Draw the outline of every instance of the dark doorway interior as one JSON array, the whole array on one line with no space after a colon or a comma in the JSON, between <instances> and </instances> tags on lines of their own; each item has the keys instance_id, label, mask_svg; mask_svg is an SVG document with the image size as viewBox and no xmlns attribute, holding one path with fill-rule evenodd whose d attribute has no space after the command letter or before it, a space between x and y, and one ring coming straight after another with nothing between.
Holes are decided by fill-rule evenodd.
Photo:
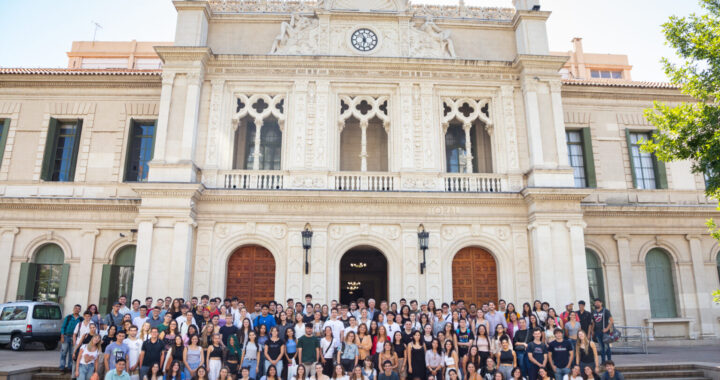
<instances>
[{"instance_id":1,"label":"dark doorway interior","mask_svg":"<svg viewBox=\"0 0 720 380\"><path fill-rule=\"evenodd\" d=\"M374 248L366 246L359 246L346 252L342 258L340 264L340 302L343 304L348 304L352 301L362 297L366 299L375 298L378 304L382 300L387 300L388 280L387 260L381 252Z\"/></svg>"}]
</instances>

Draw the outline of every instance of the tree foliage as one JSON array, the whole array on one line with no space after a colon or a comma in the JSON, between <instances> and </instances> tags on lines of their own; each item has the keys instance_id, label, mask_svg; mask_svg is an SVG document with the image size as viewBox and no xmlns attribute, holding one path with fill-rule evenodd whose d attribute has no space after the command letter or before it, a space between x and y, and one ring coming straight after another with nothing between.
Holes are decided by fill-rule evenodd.
<instances>
[{"instance_id":1,"label":"tree foliage","mask_svg":"<svg viewBox=\"0 0 720 380\"><path fill-rule=\"evenodd\" d=\"M692 97L693 101L671 105L655 101L653 108L645 110L645 115L649 122L658 128L652 140L644 143L643 150L647 152L654 152L661 161L691 160L693 172L703 174L706 179L706 195L720 200L720 0L700 0L700 4L706 13L701 15L693 14L686 17L673 16L662 26L667 44L675 50L677 57L677 63L663 57L664 70L671 82L679 86L682 93ZM715 238L720 240L720 229L711 219L708 224Z\"/></svg>"}]
</instances>

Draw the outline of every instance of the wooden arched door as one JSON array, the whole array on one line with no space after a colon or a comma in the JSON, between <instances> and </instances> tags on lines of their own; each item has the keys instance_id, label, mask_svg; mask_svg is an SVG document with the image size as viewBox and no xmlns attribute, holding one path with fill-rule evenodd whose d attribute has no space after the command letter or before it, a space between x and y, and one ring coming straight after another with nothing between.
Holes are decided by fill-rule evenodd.
<instances>
[{"instance_id":1,"label":"wooden arched door","mask_svg":"<svg viewBox=\"0 0 720 380\"><path fill-rule=\"evenodd\" d=\"M246 302L246 306L251 310L255 302L266 303L274 299L275 281L275 261L270 251L265 248L258 246L246 246L236 249L228 260L226 293L226 297L238 297L239 300Z\"/></svg>"},{"instance_id":2,"label":"wooden arched door","mask_svg":"<svg viewBox=\"0 0 720 380\"><path fill-rule=\"evenodd\" d=\"M453 300L464 300L466 305L473 303L479 306L490 301L497 302L498 298L498 288L497 267L494 257L488 252L481 248L473 247L461 249L455 256L452 263L452 274Z\"/></svg>"}]
</instances>

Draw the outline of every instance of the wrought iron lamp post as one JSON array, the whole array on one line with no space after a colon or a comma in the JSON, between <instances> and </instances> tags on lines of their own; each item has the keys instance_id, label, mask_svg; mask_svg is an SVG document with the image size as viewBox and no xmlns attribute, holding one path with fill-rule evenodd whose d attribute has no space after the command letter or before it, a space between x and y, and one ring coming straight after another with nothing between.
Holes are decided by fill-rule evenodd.
<instances>
[{"instance_id":1,"label":"wrought iron lamp post","mask_svg":"<svg viewBox=\"0 0 720 380\"><path fill-rule=\"evenodd\" d=\"M311 248L313 232L309 223L306 223L304 229L301 233L302 237L302 244L304 249L305 255L305 274L309 274L309 266L308 253L310 248Z\"/></svg>"},{"instance_id":2,"label":"wrought iron lamp post","mask_svg":"<svg viewBox=\"0 0 720 380\"><path fill-rule=\"evenodd\" d=\"M429 245L429 232L426 231L423 224L420 224L418 228L418 237L419 247L423 253L423 258L420 267L421 274L423 274L426 267L426 251Z\"/></svg>"}]
</instances>

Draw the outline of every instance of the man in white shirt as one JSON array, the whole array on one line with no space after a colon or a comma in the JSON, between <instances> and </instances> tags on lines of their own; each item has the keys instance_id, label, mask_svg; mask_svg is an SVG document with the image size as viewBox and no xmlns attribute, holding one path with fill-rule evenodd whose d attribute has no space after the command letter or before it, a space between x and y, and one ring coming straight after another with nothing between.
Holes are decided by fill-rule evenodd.
<instances>
[{"instance_id":1,"label":"man in white shirt","mask_svg":"<svg viewBox=\"0 0 720 380\"><path fill-rule=\"evenodd\" d=\"M449 310L449 306L447 303L443 303L442 306L442 317L443 321L448 322L452 322L452 312L451 314Z\"/></svg>"},{"instance_id":2,"label":"man in white shirt","mask_svg":"<svg viewBox=\"0 0 720 380\"><path fill-rule=\"evenodd\" d=\"M138 329L142 328L143 324L147 321L147 306L143 305L139 308L140 312L139 316L135 317L132 322L133 324L134 325L138 327Z\"/></svg>"},{"instance_id":3,"label":"man in white shirt","mask_svg":"<svg viewBox=\"0 0 720 380\"><path fill-rule=\"evenodd\" d=\"M330 317L323 325L323 330L327 327L331 328L333 333L333 337L341 342L343 341L344 337L344 324L337 319L338 315L338 311L337 308L332 308Z\"/></svg>"},{"instance_id":4,"label":"man in white shirt","mask_svg":"<svg viewBox=\"0 0 720 380\"><path fill-rule=\"evenodd\" d=\"M344 334L346 337L348 333L352 331L353 333L357 334L358 325L357 320L354 316L350 316L349 319L349 326L344 329Z\"/></svg>"},{"instance_id":5,"label":"man in white shirt","mask_svg":"<svg viewBox=\"0 0 720 380\"><path fill-rule=\"evenodd\" d=\"M79 347L83 337L90 331L90 326L93 322L91 320L92 314L88 311L83 312L83 321L77 324L74 331L73 336L73 340L75 347Z\"/></svg>"},{"instance_id":6,"label":"man in white shirt","mask_svg":"<svg viewBox=\"0 0 720 380\"><path fill-rule=\"evenodd\" d=\"M138 327L136 326L130 326L128 333L129 333L128 338L124 342L128 347L129 351L127 357L127 370L130 375L131 380L139 380L139 365L138 361L142 347L143 341L137 337Z\"/></svg>"},{"instance_id":7,"label":"man in white shirt","mask_svg":"<svg viewBox=\"0 0 720 380\"><path fill-rule=\"evenodd\" d=\"M128 308L126 304L127 302L127 298L125 295L121 295L118 300L119 304L120 302L120 307L119 312L124 315L125 314L127 314L131 312L130 308Z\"/></svg>"},{"instance_id":8,"label":"man in white shirt","mask_svg":"<svg viewBox=\"0 0 720 380\"><path fill-rule=\"evenodd\" d=\"M192 311L188 311L183 315L177 318L178 327L182 335L186 335L190 326L194 325L197 330L198 327L194 319ZM199 334L199 328L198 331Z\"/></svg>"},{"instance_id":9,"label":"man in white shirt","mask_svg":"<svg viewBox=\"0 0 720 380\"><path fill-rule=\"evenodd\" d=\"M366 325L368 328L369 329L371 321L370 316L369 318L368 310L365 308L363 308L360 312L360 318L358 321L358 325L362 323Z\"/></svg>"},{"instance_id":10,"label":"man in white shirt","mask_svg":"<svg viewBox=\"0 0 720 380\"><path fill-rule=\"evenodd\" d=\"M388 337L393 337L395 332L400 331L401 327L395 321L395 314L392 312L388 312L386 321L385 325L387 332Z\"/></svg>"},{"instance_id":11,"label":"man in white shirt","mask_svg":"<svg viewBox=\"0 0 720 380\"><path fill-rule=\"evenodd\" d=\"M238 329L242 329L242 324L244 320L245 319L249 319L250 323L250 328L253 328L253 319L245 307L241 307L234 320L234 324Z\"/></svg>"}]
</instances>

